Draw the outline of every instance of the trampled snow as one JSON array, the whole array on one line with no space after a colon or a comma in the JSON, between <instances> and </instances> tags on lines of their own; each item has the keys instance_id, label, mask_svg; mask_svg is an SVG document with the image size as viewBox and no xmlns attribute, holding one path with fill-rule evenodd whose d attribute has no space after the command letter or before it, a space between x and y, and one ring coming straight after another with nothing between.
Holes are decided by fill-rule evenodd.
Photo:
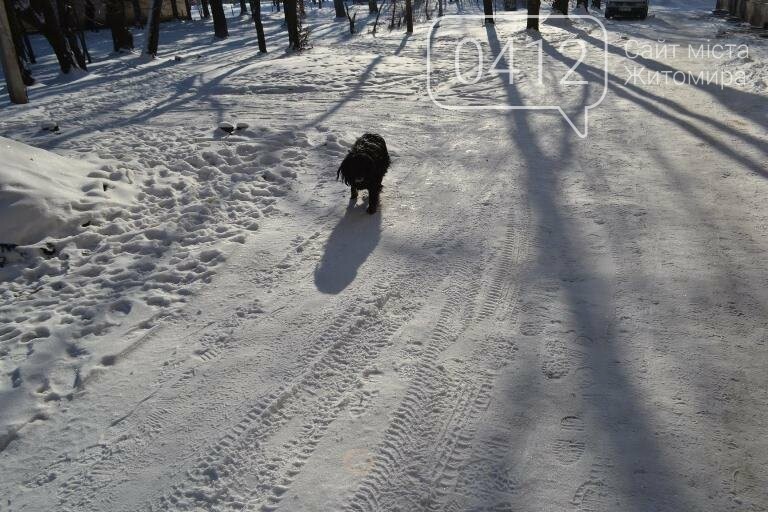
<instances>
[{"instance_id":1,"label":"trampled snow","mask_svg":"<svg viewBox=\"0 0 768 512\"><path fill-rule=\"evenodd\" d=\"M433 90L447 103L461 106L557 104L578 123L603 90L602 54L584 54L577 96L564 87L536 88L536 48L548 59L545 80L574 66L581 44L590 53L602 47L602 28L588 20L545 20L540 37L507 20L489 28L469 19L441 22L431 37L422 2L414 35L390 29L391 3L382 14L374 37L367 5L354 5L359 32L349 36L347 20L334 20L332 7L306 4L313 49L287 53L282 14L262 4L269 54L259 56L251 19L229 17L230 39L213 42L211 21L163 23L158 59L111 53L109 33L86 34L95 60L89 72L62 77L42 39L32 37L39 59L28 106L2 105L0 158L0 510L532 511L758 511L768 509L766 348L768 144L766 40L750 27L711 15L710 1L657 0L647 20L608 19L591 10L607 30L608 93L588 115L589 137L580 139L558 111L444 110L430 100L426 72L427 43L434 44ZM351 205L335 171L355 138L368 130L384 135L393 159L377 215L365 214L365 196ZM510 41L516 49L514 75L479 73L473 44L465 44L456 65L455 46L465 36L476 39L487 69ZM446 14L477 15L481 5L449 2ZM745 81L725 84L698 80L701 72L723 79L738 73ZM701 53L716 44L749 52Z\"/></svg>"}]
</instances>

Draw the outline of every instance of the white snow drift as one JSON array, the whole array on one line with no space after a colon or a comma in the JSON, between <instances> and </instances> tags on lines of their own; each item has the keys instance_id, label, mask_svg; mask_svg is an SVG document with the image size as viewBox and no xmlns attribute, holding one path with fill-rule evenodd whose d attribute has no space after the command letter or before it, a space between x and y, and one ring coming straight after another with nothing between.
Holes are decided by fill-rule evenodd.
<instances>
[{"instance_id":1,"label":"white snow drift","mask_svg":"<svg viewBox=\"0 0 768 512\"><path fill-rule=\"evenodd\" d=\"M35 244L50 238L58 238L76 233L100 214L99 210L108 206L124 207L131 201L134 190L129 173L120 173L107 175L92 164L62 157L47 151L5 138L0 136L0 243L6 244L25 245Z\"/></svg>"}]
</instances>

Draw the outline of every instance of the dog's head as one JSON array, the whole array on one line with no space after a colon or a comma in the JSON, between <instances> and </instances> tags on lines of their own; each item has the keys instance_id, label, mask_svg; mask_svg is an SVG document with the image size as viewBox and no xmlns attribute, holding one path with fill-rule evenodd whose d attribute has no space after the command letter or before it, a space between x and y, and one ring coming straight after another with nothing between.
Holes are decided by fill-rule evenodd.
<instances>
[{"instance_id":1,"label":"dog's head","mask_svg":"<svg viewBox=\"0 0 768 512\"><path fill-rule=\"evenodd\" d=\"M340 175L346 185L355 186L360 186L364 185L373 173L374 169L374 160L369 156L362 153L356 153L354 154L349 154L343 161L337 172L337 181Z\"/></svg>"}]
</instances>

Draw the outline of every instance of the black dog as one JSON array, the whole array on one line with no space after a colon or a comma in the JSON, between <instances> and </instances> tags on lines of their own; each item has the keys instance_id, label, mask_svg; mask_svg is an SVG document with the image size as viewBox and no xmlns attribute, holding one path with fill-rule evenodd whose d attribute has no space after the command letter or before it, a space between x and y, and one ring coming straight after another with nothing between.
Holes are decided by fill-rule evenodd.
<instances>
[{"instance_id":1,"label":"black dog","mask_svg":"<svg viewBox=\"0 0 768 512\"><path fill-rule=\"evenodd\" d=\"M381 136L376 134L367 133L358 138L343 161L337 172L337 181L341 175L344 184L351 186L351 201L358 198L358 190L365 189L369 190L369 203L367 213L374 214L379 204L379 197L382 187L382 181L390 164L390 160L385 141Z\"/></svg>"}]
</instances>

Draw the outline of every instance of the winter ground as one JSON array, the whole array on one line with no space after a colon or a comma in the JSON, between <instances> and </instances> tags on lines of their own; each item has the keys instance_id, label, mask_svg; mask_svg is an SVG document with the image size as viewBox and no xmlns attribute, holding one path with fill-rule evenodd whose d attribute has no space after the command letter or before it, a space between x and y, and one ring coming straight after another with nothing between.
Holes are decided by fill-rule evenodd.
<instances>
[{"instance_id":1,"label":"winter ground","mask_svg":"<svg viewBox=\"0 0 768 512\"><path fill-rule=\"evenodd\" d=\"M346 36L347 22L310 11L314 48L298 55L285 53L279 17L264 6L270 54L258 57L251 23L230 19L230 39L211 44L211 26L200 22L163 25L159 60L108 55L107 34L89 36L95 61L89 74L64 78L42 57L28 107L1 106L0 136L52 151L54 156L1 140L5 180L44 206L17 219L49 219L47 238L29 232L23 247L7 253L0 299L0 510L189 510L690 511L768 511L768 390L766 386L768 277L765 270L768 179L766 40L738 25L710 16L710 2L657 1L647 21L604 20L608 33L609 91L602 104L590 112L590 137L580 140L557 112L450 111L437 108L427 94L425 57L429 23L419 23L412 37L382 28L374 39L361 6L358 36ZM743 70L748 83L720 88L717 84L627 83L627 43L748 44L747 58L640 57L636 62L650 70ZM379 214L366 215L364 199L350 207L334 172L353 139L366 130L384 134L394 157ZM436 90L451 101L531 102L530 75L511 85L502 77L485 77L472 87L447 79ZM544 26L547 55L569 65L553 48L574 36L597 48L595 27L576 22ZM464 27L497 54L505 41L536 42L510 22L492 28ZM57 176L78 176L49 189L26 178L28 155ZM582 98L598 96L603 72L588 60L580 73L587 82ZM220 121L245 121L250 127L227 137L215 128ZM62 126L59 135L39 130L51 119ZM58 249L52 258L39 252L46 241ZM0 232L15 235L5 217ZM451 76L444 61L437 77Z\"/></svg>"}]
</instances>

